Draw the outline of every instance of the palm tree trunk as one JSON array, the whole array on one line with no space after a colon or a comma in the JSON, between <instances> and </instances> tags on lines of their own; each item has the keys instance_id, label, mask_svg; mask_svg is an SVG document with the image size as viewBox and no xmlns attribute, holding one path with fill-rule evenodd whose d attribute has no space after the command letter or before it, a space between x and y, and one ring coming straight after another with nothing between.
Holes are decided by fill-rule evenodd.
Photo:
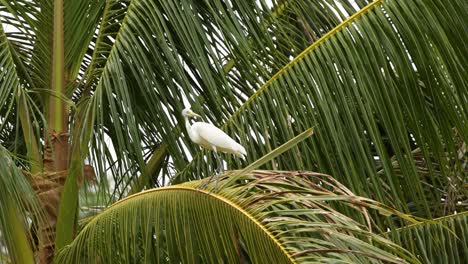
<instances>
[{"instance_id":1,"label":"palm tree trunk","mask_svg":"<svg viewBox=\"0 0 468 264\"><path fill-rule=\"evenodd\" d=\"M54 253L55 245L54 247L56 225L61 192L62 191L64 182L67 174L66 170L59 172L45 172L39 176L33 176L33 187L37 194L44 208L44 219L38 227L37 233L38 237L38 247L35 255L36 263L44 264L53 262Z\"/></svg>"}]
</instances>

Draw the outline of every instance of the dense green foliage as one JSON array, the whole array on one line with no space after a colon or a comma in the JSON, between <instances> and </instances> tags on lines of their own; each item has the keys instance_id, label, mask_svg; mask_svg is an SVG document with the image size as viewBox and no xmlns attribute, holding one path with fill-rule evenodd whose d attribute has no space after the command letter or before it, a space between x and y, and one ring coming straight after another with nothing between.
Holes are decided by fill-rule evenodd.
<instances>
[{"instance_id":1,"label":"dense green foliage","mask_svg":"<svg viewBox=\"0 0 468 264\"><path fill-rule=\"evenodd\" d=\"M60 261L101 259L104 263L137 260L173 262L176 255L185 262L197 261L216 262L241 258L262 263L261 250L272 251L271 257L300 262L340 260L350 262L389 261L465 263L468 257L466 224L468 159L468 74L467 47L468 3L463 0L301 0L247 1L243 0L181 1L133 0L129 1L61 0L0 0L0 213L0 247L0 262L32 262L32 254L42 250L44 230L57 220L56 249ZM267 158L261 168L285 171L303 170L316 172L337 188L318 193L311 190L324 187L311 176L305 183L293 172L273 173L264 184L259 174L244 172L231 181L226 178L222 189L214 193L193 189L200 179L210 175L217 164L211 152L199 149L186 135L180 111L188 106L243 144L248 153L246 162L224 155L229 169L244 168L307 129L314 127L314 134L282 155ZM65 144L68 153L62 156L50 149L56 142ZM61 172L47 164L66 160L66 167ZM247 203L266 193L272 194L265 202ZM47 203L49 193L61 197L57 204ZM316 230L326 230L325 235L316 235ZM388 238L403 247L388 244ZM50 207L42 211L39 202Z\"/></svg>"}]
</instances>

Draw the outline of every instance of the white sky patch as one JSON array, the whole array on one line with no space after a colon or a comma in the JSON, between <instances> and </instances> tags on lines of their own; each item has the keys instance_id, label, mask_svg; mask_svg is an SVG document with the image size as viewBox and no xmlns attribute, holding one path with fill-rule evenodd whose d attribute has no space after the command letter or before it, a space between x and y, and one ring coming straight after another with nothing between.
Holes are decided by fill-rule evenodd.
<instances>
[{"instance_id":1,"label":"white sky patch","mask_svg":"<svg viewBox=\"0 0 468 264\"><path fill-rule=\"evenodd\" d=\"M254 140L257 143L259 143L259 140L262 144L266 144L264 137L259 133L258 135L253 131L255 130L251 130L250 132L250 136L251 136L250 140Z\"/></svg>"},{"instance_id":2,"label":"white sky patch","mask_svg":"<svg viewBox=\"0 0 468 264\"><path fill-rule=\"evenodd\" d=\"M192 161L193 157L190 152L190 151L184 142L182 137L180 137L179 140L179 142L183 149L184 153L190 161L191 159ZM172 157L170 159L172 162Z\"/></svg>"}]
</instances>

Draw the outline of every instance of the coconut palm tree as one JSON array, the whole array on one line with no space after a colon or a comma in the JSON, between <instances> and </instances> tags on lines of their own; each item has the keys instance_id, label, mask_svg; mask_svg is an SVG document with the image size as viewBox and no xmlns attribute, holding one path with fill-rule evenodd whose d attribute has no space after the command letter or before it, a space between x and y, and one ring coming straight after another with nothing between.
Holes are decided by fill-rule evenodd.
<instances>
[{"instance_id":1,"label":"coconut palm tree","mask_svg":"<svg viewBox=\"0 0 468 264\"><path fill-rule=\"evenodd\" d=\"M370 0L178 1L130 0L126 1L64 0L0 0L0 263L138 263L142 262L189 263L293 263L310 262L371 263L466 263L468 256L467 170L468 108L467 40L468 6L464 0ZM192 144L186 133L180 111L188 106L244 145L248 153L246 162L224 156L228 168L217 189L198 189L201 179L212 174L217 163L213 154Z\"/></svg>"}]
</instances>

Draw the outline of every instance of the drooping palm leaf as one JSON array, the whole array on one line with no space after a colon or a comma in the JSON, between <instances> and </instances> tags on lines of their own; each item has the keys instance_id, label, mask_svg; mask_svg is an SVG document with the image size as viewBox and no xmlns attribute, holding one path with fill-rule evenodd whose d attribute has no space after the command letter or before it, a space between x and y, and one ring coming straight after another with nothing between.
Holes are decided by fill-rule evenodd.
<instances>
[{"instance_id":1,"label":"drooping palm leaf","mask_svg":"<svg viewBox=\"0 0 468 264\"><path fill-rule=\"evenodd\" d=\"M1 146L0 147L0 205L0 231L5 248L2 247L2 251L6 250L10 260L14 263L34 263L33 254L33 237L30 231L30 222L33 218L38 224L42 218L42 208L29 183L11 158L11 153Z\"/></svg>"},{"instance_id":2,"label":"drooping palm leaf","mask_svg":"<svg viewBox=\"0 0 468 264\"><path fill-rule=\"evenodd\" d=\"M371 233L367 227L344 215L335 210L335 206L351 207L361 217L365 217L370 207L379 208L378 203L355 195L331 177L320 174L305 172L254 171L230 186L218 192L210 192L193 188L198 182L146 191L129 197L115 204L89 222L72 243L61 251L57 258L58 263L102 262L106 263L119 262L143 262L151 260L160 263L218 263L223 262L268 263L341 262L364 263L419 263L404 250L387 240ZM391 213L384 208L380 208L382 212ZM229 172L225 178L229 179Z\"/></svg>"},{"instance_id":3,"label":"drooping palm leaf","mask_svg":"<svg viewBox=\"0 0 468 264\"><path fill-rule=\"evenodd\" d=\"M64 1L64 30L65 35L64 38L65 42L64 44L67 49L65 53L65 68L70 79L72 81L77 79L78 72L82 65L84 60L83 58L88 50L94 36L105 5L107 1L99 1L88 0L84 1Z\"/></svg>"},{"instance_id":4,"label":"drooping palm leaf","mask_svg":"<svg viewBox=\"0 0 468 264\"><path fill-rule=\"evenodd\" d=\"M468 199L468 190L464 183L468 174L468 153L466 149L466 144L458 138L454 144L456 148L457 158L451 161L451 165L458 168L458 170L448 170L446 175L449 175L448 184L444 186L443 182L444 170L439 164L435 163L431 160L426 161L420 148L417 148L412 151L412 155L421 184L425 187L426 195L430 197L433 193L437 193L437 197L441 197L440 201L435 201L431 206L431 210L434 217L449 215L455 212L467 211L468 205L462 201ZM392 167L395 173L395 176L401 179L405 176L396 157L392 157ZM384 169L378 171L379 175L384 175ZM391 189L387 187L387 192ZM433 184L434 181L438 183Z\"/></svg>"},{"instance_id":5,"label":"drooping palm leaf","mask_svg":"<svg viewBox=\"0 0 468 264\"><path fill-rule=\"evenodd\" d=\"M92 48L88 47L89 49L84 60L83 61L82 68L84 72L82 79L80 80L81 84L74 92L78 94L78 95L89 96L92 89L95 88L106 64L107 59L113 46L113 42L120 29L120 27L125 16L128 6L128 2L112 1L107 1L104 8L98 28L98 33L95 37L97 38L91 43Z\"/></svg>"},{"instance_id":6,"label":"drooping palm leaf","mask_svg":"<svg viewBox=\"0 0 468 264\"><path fill-rule=\"evenodd\" d=\"M412 225L386 233L387 237L411 252L423 263L466 263L468 260L468 212L462 213L440 218L425 222Z\"/></svg>"},{"instance_id":7,"label":"drooping palm leaf","mask_svg":"<svg viewBox=\"0 0 468 264\"><path fill-rule=\"evenodd\" d=\"M14 51L21 60L16 62L25 70L25 66L31 62L35 40L36 18L38 15L39 8L38 3L30 1L0 1L0 20L2 24L8 31L6 34ZM32 82L30 82L31 86Z\"/></svg>"},{"instance_id":8,"label":"drooping palm leaf","mask_svg":"<svg viewBox=\"0 0 468 264\"><path fill-rule=\"evenodd\" d=\"M38 141L39 133L37 125L38 121L36 117L40 118L37 107L31 98L26 87L28 86L28 80L23 78L24 74L22 65L18 65L19 58L17 56L16 52L11 43L7 38L3 29L3 25L0 21L0 66L1 70L0 75L0 129L2 136L2 143L12 151L27 158L32 171L37 172L40 167L39 163L40 157ZM20 134L22 130L23 135Z\"/></svg>"}]
</instances>

